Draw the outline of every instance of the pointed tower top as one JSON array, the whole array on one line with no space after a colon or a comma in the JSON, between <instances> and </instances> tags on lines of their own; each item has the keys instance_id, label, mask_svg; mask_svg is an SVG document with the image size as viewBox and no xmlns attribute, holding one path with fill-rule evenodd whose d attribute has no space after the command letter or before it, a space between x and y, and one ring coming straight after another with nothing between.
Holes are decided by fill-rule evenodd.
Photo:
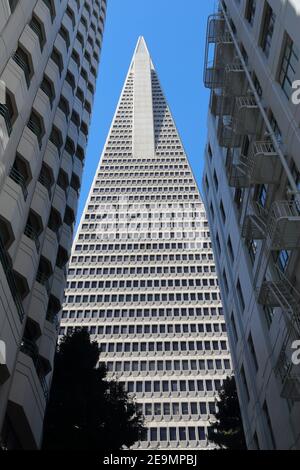
<instances>
[{"instance_id":1,"label":"pointed tower top","mask_svg":"<svg viewBox=\"0 0 300 470\"><path fill-rule=\"evenodd\" d=\"M135 55L140 54L145 54L149 56L150 55L144 38L145 37L141 36L138 38L137 47L136 45Z\"/></svg>"},{"instance_id":2,"label":"pointed tower top","mask_svg":"<svg viewBox=\"0 0 300 470\"><path fill-rule=\"evenodd\" d=\"M131 68L133 66L136 59L137 58L142 58L146 59L146 58L150 60L150 64L152 69L154 69L154 68L149 51L145 40L143 36L139 36L136 46L133 56L131 64Z\"/></svg>"}]
</instances>

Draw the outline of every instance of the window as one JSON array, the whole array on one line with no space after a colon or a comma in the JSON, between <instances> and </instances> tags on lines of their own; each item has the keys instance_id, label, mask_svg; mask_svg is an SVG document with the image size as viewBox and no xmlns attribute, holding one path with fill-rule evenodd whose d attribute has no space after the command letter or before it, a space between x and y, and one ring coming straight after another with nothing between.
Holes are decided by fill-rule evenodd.
<instances>
[{"instance_id":1,"label":"window","mask_svg":"<svg viewBox=\"0 0 300 470\"><path fill-rule=\"evenodd\" d=\"M39 145L40 149L42 145L42 139L44 135L44 127L42 119L35 111L32 111L27 125L30 130L35 134L38 140Z\"/></svg>"},{"instance_id":2,"label":"window","mask_svg":"<svg viewBox=\"0 0 300 470\"><path fill-rule=\"evenodd\" d=\"M257 358L254 346L253 339L251 334L250 332L248 339L248 343L249 349L251 353L252 358L256 371L258 370L258 365Z\"/></svg>"},{"instance_id":3,"label":"window","mask_svg":"<svg viewBox=\"0 0 300 470\"><path fill-rule=\"evenodd\" d=\"M13 129L13 125L16 119L18 114L14 98L14 97L6 88L6 91L5 104L0 103L0 116L2 116L5 122L6 127L8 135L9 137Z\"/></svg>"},{"instance_id":4,"label":"window","mask_svg":"<svg viewBox=\"0 0 300 470\"><path fill-rule=\"evenodd\" d=\"M13 56L13 59L23 71L24 73L27 86L29 89L31 79L33 74L33 70L29 56L29 55L24 49L19 46Z\"/></svg>"},{"instance_id":5,"label":"window","mask_svg":"<svg viewBox=\"0 0 300 470\"><path fill-rule=\"evenodd\" d=\"M234 262L234 255L231 239L229 235L228 239L227 244L229 254L232 262Z\"/></svg>"},{"instance_id":6,"label":"window","mask_svg":"<svg viewBox=\"0 0 300 470\"><path fill-rule=\"evenodd\" d=\"M244 388L247 398L248 402L250 400L250 396L247 382L245 373L244 366L242 366L240 371L240 375L243 383Z\"/></svg>"},{"instance_id":7,"label":"window","mask_svg":"<svg viewBox=\"0 0 300 470\"><path fill-rule=\"evenodd\" d=\"M279 268L284 273L288 265L289 260L291 255L291 251L284 250L280 250L282 251L277 252L277 264Z\"/></svg>"},{"instance_id":8,"label":"window","mask_svg":"<svg viewBox=\"0 0 300 470\"><path fill-rule=\"evenodd\" d=\"M283 91L288 99L290 100L292 93L292 86L295 76L299 60L299 50L287 33L286 33L284 43L284 48L282 60L280 68L279 77L279 82Z\"/></svg>"},{"instance_id":9,"label":"window","mask_svg":"<svg viewBox=\"0 0 300 470\"><path fill-rule=\"evenodd\" d=\"M263 405L263 411L265 419L266 424L268 428L271 441L274 449L276 449L276 443L273 431L272 426L271 420L268 407L266 400Z\"/></svg>"},{"instance_id":10,"label":"window","mask_svg":"<svg viewBox=\"0 0 300 470\"><path fill-rule=\"evenodd\" d=\"M43 26L40 20L34 15L33 16L29 24L30 27L37 36L38 38L41 50L42 52L46 41L45 35L45 31Z\"/></svg>"},{"instance_id":11,"label":"window","mask_svg":"<svg viewBox=\"0 0 300 470\"><path fill-rule=\"evenodd\" d=\"M9 175L12 180L16 183L21 186L23 193L24 198L26 201L28 193L27 188L27 187L31 178L31 174L27 165L26 161L18 154L17 154L13 165L10 171Z\"/></svg>"},{"instance_id":12,"label":"window","mask_svg":"<svg viewBox=\"0 0 300 470\"><path fill-rule=\"evenodd\" d=\"M49 10L52 22L53 22L55 17L55 13L54 0L43 0L44 4L46 5Z\"/></svg>"},{"instance_id":13,"label":"window","mask_svg":"<svg viewBox=\"0 0 300 470\"><path fill-rule=\"evenodd\" d=\"M226 221L226 216L224 206L222 200L220 203L220 210L223 222L225 223Z\"/></svg>"},{"instance_id":14,"label":"window","mask_svg":"<svg viewBox=\"0 0 300 470\"><path fill-rule=\"evenodd\" d=\"M261 206L265 208L266 207L267 199L267 189L266 185L259 185L257 189L257 201Z\"/></svg>"},{"instance_id":15,"label":"window","mask_svg":"<svg viewBox=\"0 0 300 470\"><path fill-rule=\"evenodd\" d=\"M61 75L63 68L63 60L61 55L57 49L55 48L54 47L51 56L51 58L57 66L59 70L60 75Z\"/></svg>"},{"instance_id":16,"label":"window","mask_svg":"<svg viewBox=\"0 0 300 470\"><path fill-rule=\"evenodd\" d=\"M13 13L17 5L19 0L9 0L10 10L11 10L11 14Z\"/></svg>"},{"instance_id":17,"label":"window","mask_svg":"<svg viewBox=\"0 0 300 470\"><path fill-rule=\"evenodd\" d=\"M261 47L267 57L269 57L272 39L274 31L274 27L276 19L276 16L272 9L268 3L266 3L266 6L264 16L262 33L261 38Z\"/></svg>"},{"instance_id":18,"label":"window","mask_svg":"<svg viewBox=\"0 0 300 470\"><path fill-rule=\"evenodd\" d=\"M256 8L256 0L249 0L247 1L245 17L251 26L253 26L255 14Z\"/></svg>"},{"instance_id":19,"label":"window","mask_svg":"<svg viewBox=\"0 0 300 470\"><path fill-rule=\"evenodd\" d=\"M245 305L244 298L240 282L240 280L237 281L236 289L238 297L241 307L244 312L245 309Z\"/></svg>"},{"instance_id":20,"label":"window","mask_svg":"<svg viewBox=\"0 0 300 470\"><path fill-rule=\"evenodd\" d=\"M40 87L41 89L45 94L48 98L50 103L51 109L52 107L55 96L54 89L54 87L52 83L48 77L44 76L43 80Z\"/></svg>"}]
</instances>

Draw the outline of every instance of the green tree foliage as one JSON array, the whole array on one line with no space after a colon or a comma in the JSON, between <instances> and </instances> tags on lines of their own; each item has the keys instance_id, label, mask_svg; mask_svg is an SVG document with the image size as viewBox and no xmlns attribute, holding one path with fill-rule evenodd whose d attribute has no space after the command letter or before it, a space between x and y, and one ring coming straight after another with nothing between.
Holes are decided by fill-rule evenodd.
<instances>
[{"instance_id":1,"label":"green tree foliage","mask_svg":"<svg viewBox=\"0 0 300 470\"><path fill-rule=\"evenodd\" d=\"M43 449L82 450L118 450L124 446L128 447L141 438L145 430L143 416L137 411L135 402L128 395L118 382L106 380L107 369L103 366L97 367L100 351L97 342L91 342L89 334L85 329L80 329L63 338L57 349L54 364L54 370L50 398L45 415Z\"/></svg>"},{"instance_id":2,"label":"green tree foliage","mask_svg":"<svg viewBox=\"0 0 300 470\"><path fill-rule=\"evenodd\" d=\"M218 410L215 415L216 421L212 423L209 432L209 440L217 445L220 449L235 450L241 450L246 449L246 445L243 428L240 409L235 380L233 376L228 378L223 382L223 386L219 393L219 400L217 403Z\"/></svg>"}]
</instances>

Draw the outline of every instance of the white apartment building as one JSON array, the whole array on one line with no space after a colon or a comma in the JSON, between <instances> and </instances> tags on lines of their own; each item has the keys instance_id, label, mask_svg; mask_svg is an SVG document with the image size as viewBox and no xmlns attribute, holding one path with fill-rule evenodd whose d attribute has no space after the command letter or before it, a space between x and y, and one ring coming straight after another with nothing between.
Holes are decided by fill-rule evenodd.
<instances>
[{"instance_id":1,"label":"white apartment building","mask_svg":"<svg viewBox=\"0 0 300 470\"><path fill-rule=\"evenodd\" d=\"M292 103L293 83L300 78L300 2L296 0L224 0L219 3L219 11L208 20L204 82L212 90L208 120L208 136L203 184L205 201L217 264L234 371L236 378L248 449L300 449L300 367L297 360L296 350L300 335L299 309L300 293L300 154L300 106Z\"/></svg>"},{"instance_id":2,"label":"white apartment building","mask_svg":"<svg viewBox=\"0 0 300 470\"><path fill-rule=\"evenodd\" d=\"M49 388L57 334L57 315L60 311L66 279L66 265L70 253L92 106L106 14L106 0L1 0L0 5L0 258L0 330L1 352L0 377L0 443L4 448L37 449L41 445L43 419Z\"/></svg>"},{"instance_id":3,"label":"white apartment building","mask_svg":"<svg viewBox=\"0 0 300 470\"><path fill-rule=\"evenodd\" d=\"M198 189L144 40L139 38L124 86L72 249L60 334L67 334L77 327L86 327L92 336L101 346L100 362L107 364L109 378L117 378L135 398L146 419L147 436L133 447L139 449L210 449L207 437L210 421L215 410L215 397L224 379L231 374L231 364L215 266L205 211Z\"/></svg>"}]
</instances>

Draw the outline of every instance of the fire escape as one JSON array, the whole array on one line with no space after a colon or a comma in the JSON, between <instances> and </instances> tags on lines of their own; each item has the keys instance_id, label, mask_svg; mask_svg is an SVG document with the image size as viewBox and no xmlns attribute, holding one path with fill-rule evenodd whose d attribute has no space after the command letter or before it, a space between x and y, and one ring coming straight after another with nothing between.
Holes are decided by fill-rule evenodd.
<instances>
[{"instance_id":1,"label":"fire escape","mask_svg":"<svg viewBox=\"0 0 300 470\"><path fill-rule=\"evenodd\" d=\"M261 240L268 262L266 267L257 269L266 269L264 282L257 289L258 303L266 307L281 309L286 324L286 332L276 364L275 371L282 381L281 396L300 401L300 366L295 365L292 360L292 344L294 339L300 339L300 295L288 275L281 272L273 262L270 254L283 250L300 250L300 197L296 192L295 183L291 185L294 193L290 200L276 200L264 208L260 202L252 199L254 185L272 185L280 183L283 167L288 171L283 160L281 150L276 143L269 121L266 126L268 131L262 134L268 138L261 139L264 121L268 120L260 102L250 75L235 37L228 18L221 12L209 18L206 49L206 59L204 73L204 82L206 87L211 89L210 108L216 119L217 137L220 146L227 149L227 156L225 165L229 187L249 189L249 197L241 229L242 237L247 241ZM244 153L243 143L246 136L250 144Z\"/></svg>"}]
</instances>

